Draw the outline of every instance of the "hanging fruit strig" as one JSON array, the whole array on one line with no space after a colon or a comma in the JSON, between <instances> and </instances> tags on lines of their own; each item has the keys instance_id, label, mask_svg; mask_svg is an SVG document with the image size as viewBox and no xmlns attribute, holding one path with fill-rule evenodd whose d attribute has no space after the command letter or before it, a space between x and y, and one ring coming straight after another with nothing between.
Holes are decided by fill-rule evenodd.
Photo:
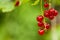
<instances>
[{"instance_id":1,"label":"hanging fruit strig","mask_svg":"<svg viewBox=\"0 0 60 40\"><path fill-rule=\"evenodd\" d=\"M39 16L37 16L38 25L40 29L38 30L38 33L39 35L44 35L45 31L49 29L52 26L48 23L45 22L45 18L48 18L49 20L53 20L55 16L56 17L58 15L58 11L53 8L51 8L47 10L44 10L44 14L41 15ZM47 0L44 0L44 3L46 3L44 4L44 8L46 8L46 9L49 8L49 4L47 3ZM41 0L41 2L43 1ZM41 6L42 7L42 5ZM41 8L42 9L42 8ZM43 11L43 10L42 11Z\"/></svg>"},{"instance_id":2,"label":"hanging fruit strig","mask_svg":"<svg viewBox=\"0 0 60 40\"><path fill-rule=\"evenodd\" d=\"M50 9L46 11L44 11L44 16L50 19L51 20L53 20L55 16L59 15L58 14L58 11L53 8Z\"/></svg>"}]
</instances>

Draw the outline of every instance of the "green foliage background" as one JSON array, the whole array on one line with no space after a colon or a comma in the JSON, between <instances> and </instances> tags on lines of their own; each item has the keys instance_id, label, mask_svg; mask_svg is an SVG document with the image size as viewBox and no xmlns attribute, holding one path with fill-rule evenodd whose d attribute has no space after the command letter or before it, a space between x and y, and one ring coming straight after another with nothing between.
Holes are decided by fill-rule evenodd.
<instances>
[{"instance_id":1,"label":"green foliage background","mask_svg":"<svg viewBox=\"0 0 60 40\"><path fill-rule=\"evenodd\" d=\"M44 35L42 36L38 35L37 30L38 32L39 27L38 29L36 18L38 15L42 14L40 8L40 6L39 1L37 5L32 6L31 4L35 2L37 0L33 1L35 0L21 0L21 5L18 7L12 7L14 8L10 10L12 11L9 10L9 12L7 8L6 10L8 11L3 11L3 13L1 9L0 12L0 40L52 40L51 35L51 31L49 31ZM5 5L3 8L4 10ZM2 5L1 3L0 7ZM8 4L7 7L9 7ZM58 30L60 29L55 29ZM11 6L13 6L12 4ZM0 0L0 2L1 2L1 1ZM7 3L8 3L8 2L7 1ZM11 7L10 6L10 8L11 8ZM59 34L59 31L58 32Z\"/></svg>"}]
</instances>

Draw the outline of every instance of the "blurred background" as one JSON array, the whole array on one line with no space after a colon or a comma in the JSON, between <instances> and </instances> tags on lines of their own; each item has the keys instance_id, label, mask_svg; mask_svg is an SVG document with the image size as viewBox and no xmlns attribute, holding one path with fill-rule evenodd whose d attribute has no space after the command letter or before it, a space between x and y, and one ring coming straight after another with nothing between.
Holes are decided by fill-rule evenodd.
<instances>
[{"instance_id":1,"label":"blurred background","mask_svg":"<svg viewBox=\"0 0 60 40\"><path fill-rule=\"evenodd\" d=\"M42 36L39 35L37 31L38 31L39 27L38 29L36 18L38 15L42 14L40 8L41 10L40 6L41 8L40 4L40 0L20 0L21 3L20 6L16 7L14 7L15 0L7 0L3 1L5 0L0 0L0 40L60 40L60 0L51 0L52 6L53 7L57 10L59 11L57 12L59 12L57 17L53 20L53 22L50 23L52 23L52 27L51 28L53 29L51 29ZM34 4L35 1L36 1L38 2ZM54 21L55 25L53 25L53 24ZM46 20L49 22L51 21ZM43 1L42 3L44 3ZM33 4L35 5L32 5ZM43 8L42 7L42 9L43 9Z\"/></svg>"}]
</instances>

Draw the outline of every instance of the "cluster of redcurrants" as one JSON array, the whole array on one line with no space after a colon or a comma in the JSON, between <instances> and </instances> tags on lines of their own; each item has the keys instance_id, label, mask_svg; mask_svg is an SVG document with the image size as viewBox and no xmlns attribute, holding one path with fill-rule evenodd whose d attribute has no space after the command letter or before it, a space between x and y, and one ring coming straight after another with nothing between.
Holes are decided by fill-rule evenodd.
<instances>
[{"instance_id":1,"label":"cluster of redcurrants","mask_svg":"<svg viewBox=\"0 0 60 40\"><path fill-rule=\"evenodd\" d=\"M40 28L38 32L40 35L43 35L45 31L46 29L47 31L50 27L50 24L46 23L43 22L44 18L41 14L40 16L37 17L38 25Z\"/></svg>"},{"instance_id":2,"label":"cluster of redcurrants","mask_svg":"<svg viewBox=\"0 0 60 40\"><path fill-rule=\"evenodd\" d=\"M44 11L44 15L42 15L44 16L40 15L37 17L38 25L40 28L38 31L38 32L40 35L44 35L45 31L49 29L50 29L51 24L50 26L50 24L45 22L44 19L45 17L51 20L53 20L56 15L57 17L58 11L53 8L52 8L48 10L46 10ZM47 4L46 2L44 5L45 8L48 8L49 6L48 2ZM43 0L45 1L47 0Z\"/></svg>"},{"instance_id":3,"label":"cluster of redcurrants","mask_svg":"<svg viewBox=\"0 0 60 40\"><path fill-rule=\"evenodd\" d=\"M53 8L52 8L48 10L45 10L44 12L44 16L50 19L50 20L54 19L55 15L56 17L58 13L58 11Z\"/></svg>"}]
</instances>

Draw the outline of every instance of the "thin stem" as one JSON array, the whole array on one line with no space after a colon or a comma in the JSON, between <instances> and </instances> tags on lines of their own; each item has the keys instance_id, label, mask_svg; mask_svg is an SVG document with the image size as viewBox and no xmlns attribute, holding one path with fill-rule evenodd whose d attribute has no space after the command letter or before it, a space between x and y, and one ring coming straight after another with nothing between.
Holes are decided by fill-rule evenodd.
<instances>
[{"instance_id":1,"label":"thin stem","mask_svg":"<svg viewBox=\"0 0 60 40\"><path fill-rule=\"evenodd\" d=\"M51 7L51 0L49 0L49 10Z\"/></svg>"},{"instance_id":2,"label":"thin stem","mask_svg":"<svg viewBox=\"0 0 60 40\"><path fill-rule=\"evenodd\" d=\"M45 23L45 19L44 15L43 4L42 5L43 0L41 0L41 11L42 15L44 18L43 22Z\"/></svg>"},{"instance_id":3,"label":"thin stem","mask_svg":"<svg viewBox=\"0 0 60 40\"><path fill-rule=\"evenodd\" d=\"M41 0L40 4L41 6L41 13L43 16L43 7L42 4L43 6L42 2L44 1Z\"/></svg>"},{"instance_id":4,"label":"thin stem","mask_svg":"<svg viewBox=\"0 0 60 40\"><path fill-rule=\"evenodd\" d=\"M42 5L43 1L44 0L41 0L41 5L40 3L41 7L41 11L42 15L44 18L43 22L45 23L43 24L46 24L44 15L43 4ZM46 29L46 28L44 30L48 31Z\"/></svg>"}]
</instances>

